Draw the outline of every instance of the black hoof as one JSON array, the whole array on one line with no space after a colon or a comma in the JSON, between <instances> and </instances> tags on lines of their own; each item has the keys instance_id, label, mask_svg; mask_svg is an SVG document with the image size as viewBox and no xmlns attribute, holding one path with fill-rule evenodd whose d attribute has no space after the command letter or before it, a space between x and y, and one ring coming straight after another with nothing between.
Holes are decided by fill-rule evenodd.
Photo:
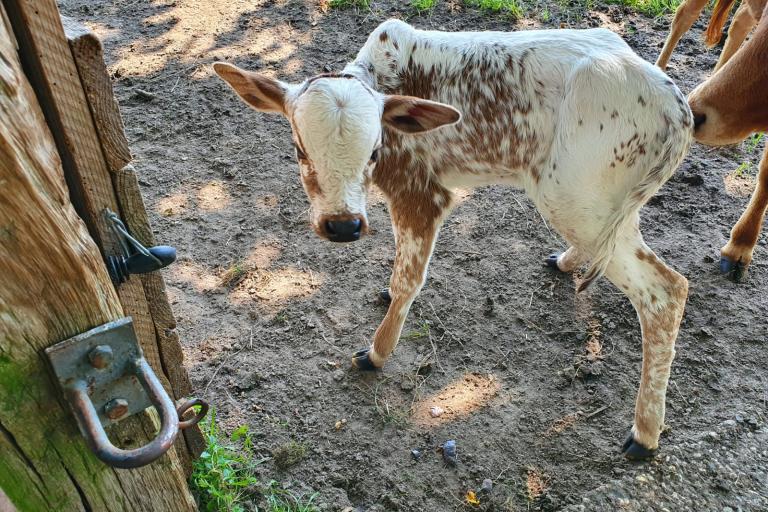
<instances>
[{"instance_id":1,"label":"black hoof","mask_svg":"<svg viewBox=\"0 0 768 512\"><path fill-rule=\"evenodd\" d=\"M543 263L545 267L554 269L559 271L559 268L557 264L557 261L561 253L552 253L546 258L545 258Z\"/></svg>"},{"instance_id":2,"label":"black hoof","mask_svg":"<svg viewBox=\"0 0 768 512\"><path fill-rule=\"evenodd\" d=\"M392 297L391 299L390 289L388 288L384 288L379 291L378 294L379 299L384 303L387 304L391 303Z\"/></svg>"},{"instance_id":3,"label":"black hoof","mask_svg":"<svg viewBox=\"0 0 768 512\"><path fill-rule=\"evenodd\" d=\"M652 450L644 446L634 439L633 435L631 432L623 445L621 450L627 459L632 460L647 460L652 459L655 455L656 450Z\"/></svg>"},{"instance_id":4,"label":"black hoof","mask_svg":"<svg viewBox=\"0 0 768 512\"><path fill-rule=\"evenodd\" d=\"M364 371L376 371L381 368L375 366L370 359L369 355L370 349L366 348L357 351L353 354L352 358L352 362L353 366L359 370Z\"/></svg>"},{"instance_id":5,"label":"black hoof","mask_svg":"<svg viewBox=\"0 0 768 512\"><path fill-rule=\"evenodd\" d=\"M734 262L726 257L722 257L720 260L720 272L736 282L740 282L746 275L746 268L741 261Z\"/></svg>"}]
</instances>

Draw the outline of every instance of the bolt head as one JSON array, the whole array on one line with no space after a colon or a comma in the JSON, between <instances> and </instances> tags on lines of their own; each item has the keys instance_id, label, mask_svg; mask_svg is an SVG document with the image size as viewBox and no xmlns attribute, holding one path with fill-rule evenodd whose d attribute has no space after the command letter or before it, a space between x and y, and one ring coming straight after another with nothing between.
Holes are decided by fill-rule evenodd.
<instances>
[{"instance_id":1,"label":"bolt head","mask_svg":"<svg viewBox=\"0 0 768 512\"><path fill-rule=\"evenodd\" d=\"M113 353L112 348L108 345L100 345L95 347L89 352L88 356L90 363L94 368L103 369L109 366L113 359Z\"/></svg>"},{"instance_id":2,"label":"bolt head","mask_svg":"<svg viewBox=\"0 0 768 512\"><path fill-rule=\"evenodd\" d=\"M125 416L128 412L128 401L121 398L117 398L109 401L104 407L104 411L107 417L112 420L117 420Z\"/></svg>"}]
</instances>

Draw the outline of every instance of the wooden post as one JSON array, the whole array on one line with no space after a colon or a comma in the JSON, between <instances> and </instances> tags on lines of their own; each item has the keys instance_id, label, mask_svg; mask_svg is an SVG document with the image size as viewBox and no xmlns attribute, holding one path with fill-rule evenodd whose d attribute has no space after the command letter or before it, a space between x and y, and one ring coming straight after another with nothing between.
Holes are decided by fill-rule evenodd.
<instances>
[{"instance_id":1,"label":"wooden post","mask_svg":"<svg viewBox=\"0 0 768 512\"><path fill-rule=\"evenodd\" d=\"M134 168L130 164L131 156L119 108L114 96L100 41L93 32L70 18L62 17L63 26L90 110L103 152L107 168L111 175L116 197L119 204L121 217L132 234L147 247L157 244L148 219ZM161 275L157 272L139 276L154 327L161 363L174 397L179 400L192 394L191 382L183 364L183 354L176 330L176 321L168 301L164 282ZM187 449L193 457L198 457L204 448L203 438L197 426L184 430ZM188 473L192 465L186 461Z\"/></svg>"},{"instance_id":2,"label":"wooden post","mask_svg":"<svg viewBox=\"0 0 768 512\"><path fill-rule=\"evenodd\" d=\"M116 254L117 247L100 214L106 207L118 213L134 236L147 246L155 244L133 170L128 163L131 157L120 114L103 57L101 42L89 30L70 19L60 18L55 0L6 0L15 25L25 67L31 78L49 125L53 128L73 202L104 254ZM171 396L178 400L188 396L192 389L183 361L181 347L175 331L176 324L166 297L164 283L159 273L132 277L118 288L118 294L126 314L133 317L137 336L147 359ZM178 437L175 445L187 476L192 472L192 459L200 454L203 448L203 441L198 427L191 427Z\"/></svg>"},{"instance_id":3,"label":"wooden post","mask_svg":"<svg viewBox=\"0 0 768 512\"><path fill-rule=\"evenodd\" d=\"M3 14L0 18L0 277L0 471L0 488L17 510L35 512L44 510L191 511L196 509L175 449L151 465L134 470L117 470L103 464L89 452L48 370L43 349L62 340L125 315L124 308L109 279L98 247L70 202L60 156L34 92L22 69L14 39ZM157 426L151 415L145 412L118 423L110 432L113 442L127 448L146 443L154 436ZM44 20L41 2L35 2L37 20ZM18 12L7 13L15 27ZM61 81L49 85L60 88Z\"/></svg>"}]
</instances>

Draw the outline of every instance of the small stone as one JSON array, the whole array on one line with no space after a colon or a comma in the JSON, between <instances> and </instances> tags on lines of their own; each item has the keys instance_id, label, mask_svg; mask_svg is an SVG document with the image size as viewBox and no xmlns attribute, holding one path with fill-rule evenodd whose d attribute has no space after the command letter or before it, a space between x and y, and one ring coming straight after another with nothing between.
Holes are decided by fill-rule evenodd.
<instances>
[{"instance_id":1,"label":"small stone","mask_svg":"<svg viewBox=\"0 0 768 512\"><path fill-rule=\"evenodd\" d=\"M411 451L411 455L414 460L418 460L421 458L422 454L422 453L420 450L416 449L412 449Z\"/></svg>"},{"instance_id":2,"label":"small stone","mask_svg":"<svg viewBox=\"0 0 768 512\"><path fill-rule=\"evenodd\" d=\"M415 385L412 379L406 378L404 378L400 383L400 388L405 391L410 391L414 389Z\"/></svg>"},{"instance_id":3,"label":"small stone","mask_svg":"<svg viewBox=\"0 0 768 512\"><path fill-rule=\"evenodd\" d=\"M333 372L332 376L335 381L339 382L343 380L345 376L345 371L341 369L337 369L337 370Z\"/></svg>"},{"instance_id":4,"label":"small stone","mask_svg":"<svg viewBox=\"0 0 768 512\"><path fill-rule=\"evenodd\" d=\"M728 428L733 428L737 426L737 422L734 420L726 420L722 422L721 425Z\"/></svg>"},{"instance_id":5,"label":"small stone","mask_svg":"<svg viewBox=\"0 0 768 512\"><path fill-rule=\"evenodd\" d=\"M711 441L713 442L717 442L719 440L719 436L716 432L712 431L706 434L706 438Z\"/></svg>"},{"instance_id":6,"label":"small stone","mask_svg":"<svg viewBox=\"0 0 768 512\"><path fill-rule=\"evenodd\" d=\"M493 483L491 479L484 479L481 486L480 492L483 493L490 494L493 488Z\"/></svg>"},{"instance_id":7,"label":"small stone","mask_svg":"<svg viewBox=\"0 0 768 512\"><path fill-rule=\"evenodd\" d=\"M735 417L736 422L741 423L745 420L744 419L742 415L738 414L736 414Z\"/></svg>"},{"instance_id":8,"label":"small stone","mask_svg":"<svg viewBox=\"0 0 768 512\"><path fill-rule=\"evenodd\" d=\"M457 463L457 448L455 440L448 440L441 446L443 459L448 465L455 466Z\"/></svg>"},{"instance_id":9,"label":"small stone","mask_svg":"<svg viewBox=\"0 0 768 512\"><path fill-rule=\"evenodd\" d=\"M441 416L444 412L445 411L441 408L437 406L434 406L430 408L430 413L433 418L437 418Z\"/></svg>"},{"instance_id":10,"label":"small stone","mask_svg":"<svg viewBox=\"0 0 768 512\"><path fill-rule=\"evenodd\" d=\"M133 98L141 101L148 102L152 101L156 98L155 94L145 90L138 88L133 91Z\"/></svg>"},{"instance_id":11,"label":"small stone","mask_svg":"<svg viewBox=\"0 0 768 512\"><path fill-rule=\"evenodd\" d=\"M340 430L346 426L347 422L347 420L343 418L343 419L338 420L335 424L335 430Z\"/></svg>"}]
</instances>

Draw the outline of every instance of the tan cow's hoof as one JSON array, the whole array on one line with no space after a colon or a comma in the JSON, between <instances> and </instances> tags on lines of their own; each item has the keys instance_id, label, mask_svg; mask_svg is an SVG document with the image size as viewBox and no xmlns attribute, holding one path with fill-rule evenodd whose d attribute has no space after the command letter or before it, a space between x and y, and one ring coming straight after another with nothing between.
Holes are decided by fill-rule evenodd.
<instances>
[{"instance_id":1,"label":"tan cow's hoof","mask_svg":"<svg viewBox=\"0 0 768 512\"><path fill-rule=\"evenodd\" d=\"M724 256L720 260L720 272L736 282L740 282L747 276L747 265L743 264L740 260L735 262Z\"/></svg>"},{"instance_id":2,"label":"tan cow's hoof","mask_svg":"<svg viewBox=\"0 0 768 512\"><path fill-rule=\"evenodd\" d=\"M382 303L386 304L390 304L392 300L390 290L389 288L382 288L378 293L378 297L381 301Z\"/></svg>"},{"instance_id":3,"label":"tan cow's hoof","mask_svg":"<svg viewBox=\"0 0 768 512\"><path fill-rule=\"evenodd\" d=\"M381 369L374 365L370 359L370 348L366 348L357 351L353 354L352 358L352 362L353 366L359 370L364 371L377 371Z\"/></svg>"},{"instance_id":4,"label":"tan cow's hoof","mask_svg":"<svg viewBox=\"0 0 768 512\"><path fill-rule=\"evenodd\" d=\"M622 447L622 452L628 460L650 460L655 456L656 450L647 448L637 441L634 438L633 434L631 432Z\"/></svg>"}]
</instances>

